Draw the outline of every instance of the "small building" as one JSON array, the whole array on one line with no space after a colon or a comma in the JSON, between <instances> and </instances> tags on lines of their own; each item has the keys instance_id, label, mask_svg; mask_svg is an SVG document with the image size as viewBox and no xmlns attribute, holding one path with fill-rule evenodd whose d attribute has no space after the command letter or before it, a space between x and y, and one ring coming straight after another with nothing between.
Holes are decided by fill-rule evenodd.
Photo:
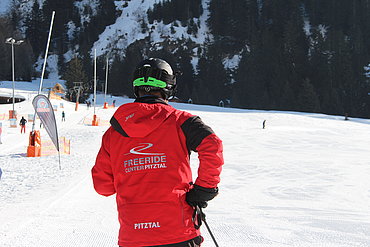
<instances>
[{"instance_id":1,"label":"small building","mask_svg":"<svg viewBox=\"0 0 370 247\"><path fill-rule=\"evenodd\" d=\"M62 99L65 95L65 90L63 86L59 83L56 83L52 89L51 87L50 94L49 98L52 99L58 99L58 100Z\"/></svg>"}]
</instances>

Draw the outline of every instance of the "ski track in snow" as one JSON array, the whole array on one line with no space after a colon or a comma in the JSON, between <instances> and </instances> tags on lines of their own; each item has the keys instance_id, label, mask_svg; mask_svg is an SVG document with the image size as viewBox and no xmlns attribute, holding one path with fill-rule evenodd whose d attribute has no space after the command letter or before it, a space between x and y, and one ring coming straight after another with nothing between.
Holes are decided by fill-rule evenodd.
<instances>
[{"instance_id":1,"label":"ski track in snow","mask_svg":"<svg viewBox=\"0 0 370 247\"><path fill-rule=\"evenodd\" d=\"M315 246L336 247L370 247L370 179L370 162L368 157L370 146L370 121L365 119L353 119L344 122L342 117L303 113L245 110L173 103L174 106L200 116L223 139L225 163L221 177L220 193L205 210L207 221L220 246L245 247L284 247L288 246L307 247ZM68 247L72 246L87 247L117 247L118 225L115 197L104 197L96 194L93 188L90 171L100 146L102 136L108 126L91 126L83 124L85 118L92 118L93 108L88 109L81 103L77 112L72 103L64 102L67 122L61 122L61 110L55 111L59 135L71 139L71 155L61 155L62 170L58 170L58 156L31 158L25 157L29 134L21 135L18 128L14 129L8 128L8 121L3 121L3 142L0 146L0 168L4 171L0 182L0 247L11 247ZM103 96L98 94L96 113L101 119L109 120L116 109L102 109ZM26 97L26 101L16 104L19 114L32 113L31 97ZM204 224L201 232L205 239L202 247L215 246ZM194 178L197 170L197 154L191 156ZM115 99L118 105L132 101L132 99L110 98L109 103ZM12 105L0 105L0 114L9 110ZM49 139L44 129L41 129L41 138ZM266 129L262 129L262 120L266 120ZM26 88L21 94L30 95ZM31 129L31 125L27 124L27 134Z\"/></svg>"}]
</instances>

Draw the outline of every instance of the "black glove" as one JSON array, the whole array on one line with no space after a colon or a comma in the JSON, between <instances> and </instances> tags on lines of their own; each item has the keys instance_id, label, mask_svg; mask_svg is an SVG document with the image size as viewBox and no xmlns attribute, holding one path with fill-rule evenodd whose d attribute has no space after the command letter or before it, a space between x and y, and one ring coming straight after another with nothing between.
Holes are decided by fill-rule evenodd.
<instances>
[{"instance_id":1,"label":"black glove","mask_svg":"<svg viewBox=\"0 0 370 247\"><path fill-rule=\"evenodd\" d=\"M218 195L218 187L214 188L207 188L194 184L194 186L186 195L186 201L189 205L193 207L198 206L201 208L203 208L207 207L208 203L206 202L212 200L214 197Z\"/></svg>"}]
</instances>

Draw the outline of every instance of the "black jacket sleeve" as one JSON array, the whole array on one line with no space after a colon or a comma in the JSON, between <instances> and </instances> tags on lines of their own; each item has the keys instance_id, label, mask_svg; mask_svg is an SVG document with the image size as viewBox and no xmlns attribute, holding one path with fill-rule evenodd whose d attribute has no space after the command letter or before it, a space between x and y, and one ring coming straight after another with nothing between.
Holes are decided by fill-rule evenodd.
<instances>
[{"instance_id":1,"label":"black jacket sleeve","mask_svg":"<svg viewBox=\"0 0 370 247\"><path fill-rule=\"evenodd\" d=\"M214 131L208 126L203 123L199 116L193 116L186 120L181 126L186 138L186 142L188 149L196 152L196 149L202 141L205 138L210 135L214 133Z\"/></svg>"}]
</instances>

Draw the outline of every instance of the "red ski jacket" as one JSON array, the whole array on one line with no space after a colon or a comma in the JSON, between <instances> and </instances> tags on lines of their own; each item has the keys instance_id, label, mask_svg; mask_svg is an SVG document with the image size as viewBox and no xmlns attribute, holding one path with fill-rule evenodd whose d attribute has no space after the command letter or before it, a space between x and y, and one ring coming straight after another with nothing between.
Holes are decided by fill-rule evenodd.
<instances>
[{"instance_id":1,"label":"red ski jacket","mask_svg":"<svg viewBox=\"0 0 370 247\"><path fill-rule=\"evenodd\" d=\"M186 193L191 189L192 179L189 157L192 150L198 152L199 163L198 174L195 184L208 188L215 188L220 180L219 176L223 162L222 149L222 142L214 133L211 128L205 125L198 117L174 108L161 99L153 97L142 97L131 103L123 105L117 110L111 120L111 127L107 130L102 139L102 145L96 159L92 172L94 187L99 194L109 196L116 193L116 197L120 227L118 245L126 247L132 247L160 245L175 243L186 241L200 235L200 231L195 229L192 219L193 209L185 201Z\"/></svg>"}]
</instances>

